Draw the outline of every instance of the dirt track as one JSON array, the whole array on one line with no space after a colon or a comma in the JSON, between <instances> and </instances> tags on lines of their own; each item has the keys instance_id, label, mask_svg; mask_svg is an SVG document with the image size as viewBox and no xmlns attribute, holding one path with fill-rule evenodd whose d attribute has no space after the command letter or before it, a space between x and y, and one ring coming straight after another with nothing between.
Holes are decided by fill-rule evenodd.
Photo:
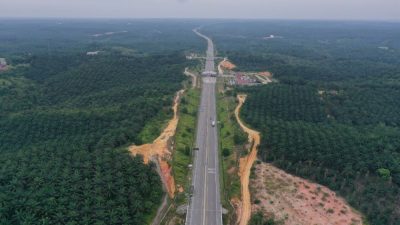
<instances>
[{"instance_id":1,"label":"dirt track","mask_svg":"<svg viewBox=\"0 0 400 225\"><path fill-rule=\"evenodd\" d=\"M235 115L238 122L240 126L248 135L249 143L251 143L252 147L249 154L247 156L240 159L239 170L239 174L241 182L242 205L240 211L242 215L238 215L238 225L246 225L250 219L251 215L251 200L249 188L249 182L251 169L253 164L257 158L257 148L260 143L260 137L259 132L253 130L244 125L239 116L240 110L246 98L246 95L238 95L239 104L237 106L235 110Z\"/></svg>"},{"instance_id":2,"label":"dirt track","mask_svg":"<svg viewBox=\"0 0 400 225\"><path fill-rule=\"evenodd\" d=\"M188 68L185 68L184 74L191 77L192 79L192 88L195 88L197 85L197 76L189 71Z\"/></svg>"},{"instance_id":3,"label":"dirt track","mask_svg":"<svg viewBox=\"0 0 400 225\"><path fill-rule=\"evenodd\" d=\"M175 189L175 182L171 172L172 169L170 164L168 162L171 158L172 153L169 148L170 142L175 133L179 119L178 116L178 107L180 98L184 91L185 90L180 90L175 97L173 107L172 107L174 114L173 118L170 120L167 126L158 138L153 141L153 143L146 144L139 146L130 146L129 151L134 155L139 154L143 156L144 161L146 164L151 160L156 161L159 165L162 181L164 185L169 196L172 198L174 197Z\"/></svg>"}]
</instances>

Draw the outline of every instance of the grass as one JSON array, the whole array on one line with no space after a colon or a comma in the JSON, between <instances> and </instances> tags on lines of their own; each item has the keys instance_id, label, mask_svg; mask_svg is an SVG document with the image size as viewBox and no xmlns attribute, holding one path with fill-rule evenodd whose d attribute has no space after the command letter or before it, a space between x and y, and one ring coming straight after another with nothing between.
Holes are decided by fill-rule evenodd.
<instances>
[{"instance_id":1,"label":"grass","mask_svg":"<svg viewBox=\"0 0 400 225\"><path fill-rule=\"evenodd\" d=\"M142 142L138 144L142 144L147 143L152 143L160 134L163 130L173 115L173 114L172 110L168 110L167 112L163 110L159 112L157 116L147 123L140 133L139 132L138 139Z\"/></svg>"},{"instance_id":2,"label":"grass","mask_svg":"<svg viewBox=\"0 0 400 225\"><path fill-rule=\"evenodd\" d=\"M181 101L179 109L179 121L175 137L175 151L173 155L173 172L176 184L182 186L185 190L189 190L189 179L188 179L190 170L188 169L188 165L192 163L192 150L195 140L195 131L197 123L197 114L199 105L200 97L200 91L197 89L191 89L185 93ZM176 197L176 202L185 201L184 196L178 194Z\"/></svg>"},{"instance_id":3,"label":"grass","mask_svg":"<svg viewBox=\"0 0 400 225\"><path fill-rule=\"evenodd\" d=\"M236 99L232 96L224 94L218 94L218 118L220 119L219 128L220 147L222 163L223 167L224 175L224 185L223 189L227 192L226 196L230 199L236 197L240 197L240 180L236 172L228 173L229 170L233 168L238 168L239 164L239 159L243 154L245 150L244 145L247 139L245 134L240 128L236 121L234 114L234 110L237 104ZM224 151L229 150L229 155L224 154ZM236 140L246 140L244 141L238 141Z\"/></svg>"},{"instance_id":4,"label":"grass","mask_svg":"<svg viewBox=\"0 0 400 225\"><path fill-rule=\"evenodd\" d=\"M152 208L152 212L149 214L145 216L144 221L145 219L145 224L152 224L153 221L157 214L158 209L160 204L161 204L162 198L158 205L156 205Z\"/></svg>"},{"instance_id":5,"label":"grass","mask_svg":"<svg viewBox=\"0 0 400 225\"><path fill-rule=\"evenodd\" d=\"M234 114L234 110L237 104L235 97L229 94L219 93L218 98L217 110L219 122L220 159L221 175L222 205L229 210L229 214L224 216L224 221L229 223L233 218L234 210L230 204L230 200L234 198L240 198L241 190L240 178L238 175L239 159L245 149L244 146L245 142L239 142L236 140L244 140L236 137L245 137L245 135L237 123Z\"/></svg>"}]
</instances>

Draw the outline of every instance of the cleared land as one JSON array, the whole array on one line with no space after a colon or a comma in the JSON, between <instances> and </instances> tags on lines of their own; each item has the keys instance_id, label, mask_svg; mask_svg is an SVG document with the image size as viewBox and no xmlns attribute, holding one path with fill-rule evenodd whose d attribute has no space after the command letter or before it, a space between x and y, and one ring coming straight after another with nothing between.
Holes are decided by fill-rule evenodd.
<instances>
[{"instance_id":1,"label":"cleared land","mask_svg":"<svg viewBox=\"0 0 400 225\"><path fill-rule=\"evenodd\" d=\"M350 207L344 199L336 195L336 193L325 187L301 178L293 176L267 163L261 163L256 165L253 173L255 177L250 182L254 194L252 208L252 212L262 212L265 217L273 217L284 224L309 225L362 225L362 215Z\"/></svg>"},{"instance_id":2,"label":"cleared land","mask_svg":"<svg viewBox=\"0 0 400 225\"><path fill-rule=\"evenodd\" d=\"M236 68L236 65L235 65L226 58L224 58L223 61L221 61L218 65L218 71L219 75L223 75L224 74L224 70L232 70Z\"/></svg>"}]
</instances>

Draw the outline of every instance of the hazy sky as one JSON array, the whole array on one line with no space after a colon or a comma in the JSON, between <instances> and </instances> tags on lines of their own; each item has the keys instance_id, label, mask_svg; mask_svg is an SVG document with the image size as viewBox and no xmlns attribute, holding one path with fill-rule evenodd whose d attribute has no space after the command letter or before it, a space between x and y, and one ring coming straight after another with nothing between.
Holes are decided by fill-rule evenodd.
<instances>
[{"instance_id":1,"label":"hazy sky","mask_svg":"<svg viewBox=\"0 0 400 225\"><path fill-rule=\"evenodd\" d=\"M400 20L400 0L0 0L0 17L98 17L151 18L262 18L295 19L350 19L373 20Z\"/></svg>"}]
</instances>

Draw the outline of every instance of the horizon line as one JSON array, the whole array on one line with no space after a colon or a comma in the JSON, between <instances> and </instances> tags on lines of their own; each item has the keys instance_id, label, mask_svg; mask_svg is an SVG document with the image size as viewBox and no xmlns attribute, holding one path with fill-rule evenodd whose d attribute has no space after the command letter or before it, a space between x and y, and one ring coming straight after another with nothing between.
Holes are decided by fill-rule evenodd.
<instances>
[{"instance_id":1,"label":"horizon line","mask_svg":"<svg viewBox=\"0 0 400 225\"><path fill-rule=\"evenodd\" d=\"M24 19L47 20L58 20L62 19L67 20L244 20L250 20L257 21L255 20L263 21L261 20L280 21L310 21L343 22L400 22L400 19L382 19L374 18L376 19L358 18L264 18L258 17L260 18L245 17L241 18L227 17L170 17L82 17L76 16L78 17L63 16L59 17L51 16L45 16L41 17L35 16L0 16L0 20L3 19L24 20Z\"/></svg>"}]
</instances>

